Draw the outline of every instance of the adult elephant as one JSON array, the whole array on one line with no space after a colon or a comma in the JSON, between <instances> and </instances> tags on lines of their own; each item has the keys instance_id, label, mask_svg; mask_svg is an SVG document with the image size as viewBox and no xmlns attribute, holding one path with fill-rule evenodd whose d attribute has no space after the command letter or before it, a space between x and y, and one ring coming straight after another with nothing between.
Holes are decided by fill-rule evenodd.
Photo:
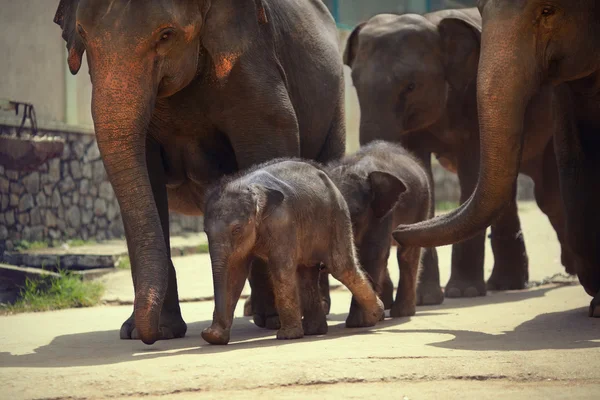
<instances>
[{"instance_id":1,"label":"adult elephant","mask_svg":"<svg viewBox=\"0 0 600 400\"><path fill-rule=\"evenodd\" d=\"M456 10L445 10L422 15L407 14L401 15L381 14L358 26L349 37L343 59L351 68L361 107L360 141L364 144L377 139L400 142L419 156L431 172L431 155L435 154L442 165L458 175L462 203L467 201L475 188L479 169L479 146L480 138L476 94L477 69L480 57L481 15L476 8ZM549 218L557 233L560 242L564 244L564 214L561 206L557 171L552 142L552 93L543 92L525 117L527 136L520 172L529 176L535 181L535 194L538 205ZM494 290L523 289L528 281L528 261L516 204L516 190L514 186L509 188L509 204L491 227L491 239L495 262L492 274L486 288ZM485 226L468 240L454 245L452 252L451 276L445 291L447 297L486 295L484 273ZM563 263L571 271L569 251L563 248ZM431 280L425 268L424 281Z\"/></svg>"},{"instance_id":2,"label":"adult elephant","mask_svg":"<svg viewBox=\"0 0 600 400\"><path fill-rule=\"evenodd\" d=\"M574 266L580 281L588 294L593 297L589 310L589 316L600 317L600 251L598 231L600 224L600 214L596 211L600 198L598 179L600 168L600 9L597 0L481 0L478 5L483 18L482 53L478 76L478 106L480 111L481 139L481 162L478 183L475 191L468 201L453 212L421 224L399 227L395 234L396 239L405 244L436 246L452 243L471 237L493 221L510 200L524 149L524 118L534 99L549 87L554 87L558 95L554 100L558 129L553 134L559 171L561 195L566 216L566 236L575 258Z\"/></svg>"},{"instance_id":3,"label":"adult elephant","mask_svg":"<svg viewBox=\"0 0 600 400\"><path fill-rule=\"evenodd\" d=\"M201 214L207 185L224 175L276 157L299 156L324 162L341 156L345 148L343 101L343 65L339 53L335 23L325 6L319 0L220 0L172 1L150 0L139 2L120 0L61 0L55 18L67 42L69 67L73 74L78 72L85 51L93 86L92 114L101 155L121 208L130 257L135 295L134 312L121 328L121 338L139 338L148 345L158 340L184 336L186 329L179 307L175 270L170 258L168 209L195 216ZM264 265L253 264L253 293L263 283ZM254 312L267 313L268 303Z\"/></svg>"}]
</instances>

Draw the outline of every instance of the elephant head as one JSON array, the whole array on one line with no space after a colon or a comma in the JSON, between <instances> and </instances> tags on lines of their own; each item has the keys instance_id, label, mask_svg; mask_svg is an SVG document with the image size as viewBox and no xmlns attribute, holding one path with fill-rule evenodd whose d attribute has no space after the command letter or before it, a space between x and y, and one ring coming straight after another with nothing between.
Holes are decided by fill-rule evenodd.
<instances>
[{"instance_id":1,"label":"elephant head","mask_svg":"<svg viewBox=\"0 0 600 400\"><path fill-rule=\"evenodd\" d=\"M97 140L104 164L120 205L135 273L135 322L140 338L149 345L159 337L159 318L167 286L168 254L147 171L145 149L147 130L157 99L168 97L182 90L201 72L213 73L219 81L225 79L240 57L258 34L260 23L267 22L261 0L177 0L169 1L151 0L134 2L122 0L61 0L54 20L62 29L68 50L68 64L72 73L76 74L80 68L83 54L86 53L92 85L92 112ZM208 57L211 62L200 62ZM211 67L211 72L202 70Z\"/></svg>"},{"instance_id":2,"label":"elephant head","mask_svg":"<svg viewBox=\"0 0 600 400\"><path fill-rule=\"evenodd\" d=\"M434 13L424 16L412 14L398 15L380 14L357 26L349 37L344 54L344 63L351 67L353 82L358 94L361 112L360 129L360 140L363 145L377 139L397 141L399 135L425 130L439 123L443 123L449 98L457 93L462 93L475 82L479 57L480 17L477 8Z\"/></svg>"},{"instance_id":3,"label":"elephant head","mask_svg":"<svg viewBox=\"0 0 600 400\"><path fill-rule=\"evenodd\" d=\"M203 332L204 339L213 344L226 344L229 340L229 334L233 319L234 310L249 272L249 268L253 256L252 252L259 238L258 233L262 223L280 206L284 199L284 195L278 190L269 188L259 184L254 184L242 186L238 184L230 184L217 187L207 193L207 199L205 209L205 231L207 235L212 266L215 301L215 308L212 325Z\"/></svg>"},{"instance_id":4,"label":"elephant head","mask_svg":"<svg viewBox=\"0 0 600 400\"><path fill-rule=\"evenodd\" d=\"M384 218L392 211L398 202L400 195L406 191L406 186L400 179L389 173L372 168L365 168L364 163L355 165L345 165L333 166L329 171L329 175L342 194L348 205L353 226L355 243L360 243L372 221Z\"/></svg>"},{"instance_id":5,"label":"elephant head","mask_svg":"<svg viewBox=\"0 0 600 400\"><path fill-rule=\"evenodd\" d=\"M480 129L480 167L478 183L476 189L468 201L451 213L418 224L398 227L393 236L401 243L425 246L439 246L458 242L469 238L491 224L513 196L514 184L519 170L524 137L523 125L525 113L532 98L545 85L556 85L589 77L600 70L600 9L597 0L479 0L479 7L483 23L481 53L477 79L477 95Z\"/></svg>"}]
</instances>

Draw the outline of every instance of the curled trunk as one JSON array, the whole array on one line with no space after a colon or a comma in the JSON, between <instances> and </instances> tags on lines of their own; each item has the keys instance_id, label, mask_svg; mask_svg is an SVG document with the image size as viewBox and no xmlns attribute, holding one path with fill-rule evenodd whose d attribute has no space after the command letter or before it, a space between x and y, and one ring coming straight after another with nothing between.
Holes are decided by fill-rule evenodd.
<instances>
[{"instance_id":1,"label":"curled trunk","mask_svg":"<svg viewBox=\"0 0 600 400\"><path fill-rule=\"evenodd\" d=\"M518 16L490 21L484 28L482 36L482 49L478 74L478 106L480 126L480 165L478 182L474 193L461 207L445 215L418 224L398 227L394 232L394 237L400 244L432 247L456 243L470 238L491 224L512 197L520 165L524 136L523 127L525 114L529 101L539 86L539 74L534 57L535 51L535 40L533 35L523 34L523 29L518 26Z\"/></svg>"}]
</instances>

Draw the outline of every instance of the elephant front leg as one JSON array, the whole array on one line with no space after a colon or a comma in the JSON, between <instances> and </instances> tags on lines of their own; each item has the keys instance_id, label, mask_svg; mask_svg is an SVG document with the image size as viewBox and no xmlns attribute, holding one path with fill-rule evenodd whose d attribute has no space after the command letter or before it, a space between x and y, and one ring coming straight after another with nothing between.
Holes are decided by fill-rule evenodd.
<instances>
[{"instance_id":1,"label":"elephant front leg","mask_svg":"<svg viewBox=\"0 0 600 400\"><path fill-rule=\"evenodd\" d=\"M275 330L280 328L280 321L277 310L275 306L275 298L267 263L259 259L255 259L252 263L250 271L249 281L251 289L251 294L250 298L254 323L259 327L269 329Z\"/></svg>"},{"instance_id":2,"label":"elephant front leg","mask_svg":"<svg viewBox=\"0 0 600 400\"><path fill-rule=\"evenodd\" d=\"M290 260L278 260L271 257L270 270L270 274L272 278L275 300L281 326L277 333L277 339L281 340L296 339L304 337L304 330L302 320L301 305L298 290L296 268L295 263Z\"/></svg>"},{"instance_id":3,"label":"elephant front leg","mask_svg":"<svg viewBox=\"0 0 600 400\"><path fill-rule=\"evenodd\" d=\"M396 298L389 315L393 318L411 316L415 315L416 311L416 293L417 277L421 253L421 249L414 247L404 248L398 247L397 254L397 258L400 270L400 279Z\"/></svg>"},{"instance_id":4,"label":"elephant front leg","mask_svg":"<svg viewBox=\"0 0 600 400\"><path fill-rule=\"evenodd\" d=\"M445 289L445 296L451 298L484 296L487 292L484 277L485 231L485 230L470 239L452 246L451 275ZM468 200L476 186L479 167L479 158L472 155L479 155L479 147L469 146L470 156L462 157L458 159L458 175L461 192L460 204L462 204Z\"/></svg>"},{"instance_id":5,"label":"elephant front leg","mask_svg":"<svg viewBox=\"0 0 600 400\"><path fill-rule=\"evenodd\" d=\"M526 251L524 239L519 221L516 198L510 204L506 206L498 220L492 225L491 234L491 241L495 262L492 274L487 283L487 289L492 290L519 290L525 288L529 279L528 268L528 257Z\"/></svg>"},{"instance_id":6,"label":"elephant front leg","mask_svg":"<svg viewBox=\"0 0 600 400\"><path fill-rule=\"evenodd\" d=\"M161 156L160 146L153 140L149 138L146 142L146 164L154 198L158 212L169 258L168 279L168 285L159 320L159 340L171 339L184 337L188 327L182 317L179 304L177 282L175 269L171 260L168 204L166 185L166 179ZM124 224L131 264L131 272L135 291L137 280L137 264L131 242L131 238L138 233L131 231L125 219ZM120 339L140 339L135 325L135 311L122 325L120 332Z\"/></svg>"}]
</instances>

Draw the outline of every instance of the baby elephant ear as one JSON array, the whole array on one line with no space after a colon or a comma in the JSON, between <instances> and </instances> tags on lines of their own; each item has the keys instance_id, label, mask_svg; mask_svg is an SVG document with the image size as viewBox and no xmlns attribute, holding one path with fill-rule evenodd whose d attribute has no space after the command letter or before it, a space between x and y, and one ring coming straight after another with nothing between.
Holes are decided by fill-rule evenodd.
<instances>
[{"instance_id":1,"label":"baby elephant ear","mask_svg":"<svg viewBox=\"0 0 600 400\"><path fill-rule=\"evenodd\" d=\"M285 197L283 193L276 189L268 188L264 186L260 185L254 185L253 190L257 197L257 201L256 205L257 209L257 215L258 219L262 221L269 217L277 208L283 201Z\"/></svg>"},{"instance_id":2,"label":"baby elephant ear","mask_svg":"<svg viewBox=\"0 0 600 400\"><path fill-rule=\"evenodd\" d=\"M406 191L406 187L402 181L396 177L388 173L380 171L374 171L369 174L368 178L371 188L371 207L376 218L383 218L393 209L398 201L401 194Z\"/></svg>"}]
</instances>

